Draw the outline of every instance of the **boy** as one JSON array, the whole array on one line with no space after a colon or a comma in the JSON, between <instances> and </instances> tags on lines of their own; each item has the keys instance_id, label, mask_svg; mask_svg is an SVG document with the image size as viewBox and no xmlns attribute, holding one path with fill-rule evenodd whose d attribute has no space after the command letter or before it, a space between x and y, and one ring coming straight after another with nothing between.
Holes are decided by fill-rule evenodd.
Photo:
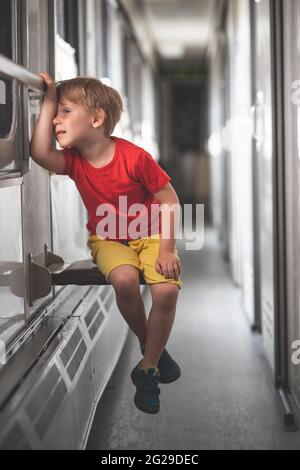
<instances>
[{"instance_id":1,"label":"boy","mask_svg":"<svg viewBox=\"0 0 300 470\"><path fill-rule=\"evenodd\" d=\"M166 208L179 203L176 193L169 182L170 178L147 152L126 140L110 136L122 113L122 101L117 91L95 79L81 77L61 82L56 86L49 74L45 72L40 74L47 86L44 100L31 142L31 157L43 168L59 174L65 174L73 179L80 193L89 215L87 227L90 233L88 243L93 259L115 290L117 304L123 317L139 340L143 358L130 374L136 389L134 401L139 409L147 413L157 413L159 409L159 383L170 383L180 376L180 368L165 349L174 321L178 292L181 287L180 264L175 243L174 214L163 210L149 236L149 226L156 217L148 211L159 202ZM139 270L143 271L145 280L150 287L153 304L147 321L139 284ZM130 209L136 203L143 204L141 214L145 208L140 224L144 229L136 235L131 228L136 227L137 218ZM110 221L119 222L117 231L114 223L107 234L103 208L107 211L113 209L116 220L111 217ZM161 232L161 221L167 222L170 237L162 238ZM62 150L57 150L50 145L53 131ZM129 210L120 207L120 200L125 196Z\"/></svg>"}]
</instances>

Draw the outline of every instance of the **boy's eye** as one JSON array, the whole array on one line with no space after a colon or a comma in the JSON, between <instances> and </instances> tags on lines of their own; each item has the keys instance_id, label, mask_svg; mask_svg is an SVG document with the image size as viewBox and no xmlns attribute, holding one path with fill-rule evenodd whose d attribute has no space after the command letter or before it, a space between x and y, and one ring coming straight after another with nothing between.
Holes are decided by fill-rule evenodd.
<instances>
[{"instance_id":1,"label":"boy's eye","mask_svg":"<svg viewBox=\"0 0 300 470\"><path fill-rule=\"evenodd\" d=\"M64 110L64 113L69 113L71 111L69 110Z\"/></svg>"}]
</instances>

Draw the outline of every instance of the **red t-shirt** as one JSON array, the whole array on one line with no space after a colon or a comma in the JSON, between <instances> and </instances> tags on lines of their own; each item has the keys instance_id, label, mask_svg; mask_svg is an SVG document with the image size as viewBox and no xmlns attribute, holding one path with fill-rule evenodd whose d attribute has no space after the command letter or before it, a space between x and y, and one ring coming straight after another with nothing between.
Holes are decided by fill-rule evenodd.
<instances>
[{"instance_id":1,"label":"red t-shirt","mask_svg":"<svg viewBox=\"0 0 300 470\"><path fill-rule=\"evenodd\" d=\"M75 148L63 149L65 160L65 169L63 173L73 179L80 193L89 216L88 222L86 226L91 235L97 234L104 238L112 240L130 240L161 233L161 220L159 212L159 202L154 198L153 194L162 189L171 179L150 154L143 149L124 139L113 137L115 144L115 152L112 162L101 168L94 168ZM129 207L137 203L145 205L137 211L138 207ZM108 214L111 208L111 216L108 224ZM121 204L119 196L123 196Z\"/></svg>"}]
</instances>

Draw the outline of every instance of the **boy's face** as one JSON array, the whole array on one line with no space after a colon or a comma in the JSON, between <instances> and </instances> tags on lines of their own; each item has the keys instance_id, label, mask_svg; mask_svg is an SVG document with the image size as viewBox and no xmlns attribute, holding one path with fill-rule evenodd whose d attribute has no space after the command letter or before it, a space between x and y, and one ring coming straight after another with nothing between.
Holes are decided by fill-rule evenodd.
<instances>
[{"instance_id":1,"label":"boy's face","mask_svg":"<svg viewBox=\"0 0 300 470\"><path fill-rule=\"evenodd\" d=\"M57 114L53 120L54 132L59 145L63 148L79 146L86 143L91 138L91 134L93 129L91 116L80 106L64 98L58 103Z\"/></svg>"}]
</instances>

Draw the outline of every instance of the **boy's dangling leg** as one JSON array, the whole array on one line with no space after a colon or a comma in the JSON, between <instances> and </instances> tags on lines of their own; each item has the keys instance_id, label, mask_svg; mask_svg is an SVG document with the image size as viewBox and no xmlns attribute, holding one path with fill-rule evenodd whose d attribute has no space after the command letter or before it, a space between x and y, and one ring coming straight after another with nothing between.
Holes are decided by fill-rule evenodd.
<instances>
[{"instance_id":1,"label":"boy's dangling leg","mask_svg":"<svg viewBox=\"0 0 300 470\"><path fill-rule=\"evenodd\" d=\"M116 301L121 314L131 329L138 338L141 345L146 344L147 332L147 319L143 300L140 293L139 275L138 271L135 267L128 265L121 265L111 271L109 275L109 279L115 290L116 296Z\"/></svg>"},{"instance_id":2,"label":"boy's dangling leg","mask_svg":"<svg viewBox=\"0 0 300 470\"><path fill-rule=\"evenodd\" d=\"M163 283L150 285L153 304L149 315L147 327L147 338L144 356L139 365L140 368L147 369L153 367L157 367L160 357L165 347L170 335L174 321L178 296L178 286L173 284Z\"/></svg>"}]
</instances>

